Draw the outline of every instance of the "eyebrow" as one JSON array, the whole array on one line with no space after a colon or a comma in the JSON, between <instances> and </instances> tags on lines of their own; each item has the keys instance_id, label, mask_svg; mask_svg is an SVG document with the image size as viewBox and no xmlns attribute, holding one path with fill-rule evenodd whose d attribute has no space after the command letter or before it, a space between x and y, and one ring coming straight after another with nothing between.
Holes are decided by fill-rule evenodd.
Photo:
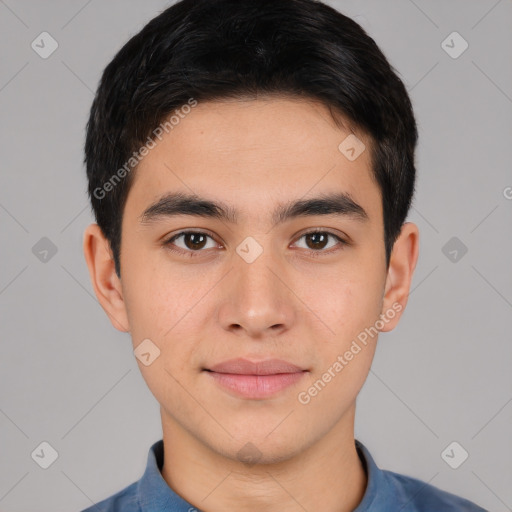
<instances>
[{"instance_id":1,"label":"eyebrow","mask_svg":"<svg viewBox=\"0 0 512 512\"><path fill-rule=\"evenodd\" d=\"M146 225L161 219L181 215L186 215L223 220L233 224L237 223L238 215L235 209L224 203L203 198L195 194L186 194L180 192L166 194L146 209L140 216L140 222ZM324 215L335 215L346 216L358 221L366 221L370 218L363 207L356 203L348 193L340 192L336 193L324 194L318 197L309 199L302 199L292 202L278 205L272 216L273 226L298 217Z\"/></svg>"}]
</instances>

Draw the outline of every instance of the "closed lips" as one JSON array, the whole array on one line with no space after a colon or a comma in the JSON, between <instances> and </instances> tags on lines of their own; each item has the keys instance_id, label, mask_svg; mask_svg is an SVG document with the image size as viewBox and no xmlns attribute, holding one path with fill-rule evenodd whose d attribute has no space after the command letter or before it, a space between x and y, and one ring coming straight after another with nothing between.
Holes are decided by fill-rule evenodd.
<instances>
[{"instance_id":1,"label":"closed lips","mask_svg":"<svg viewBox=\"0 0 512 512\"><path fill-rule=\"evenodd\" d=\"M272 359L256 362L241 358L228 360L205 369L207 371L218 373L261 376L291 373L297 373L307 371L295 365L279 359Z\"/></svg>"}]
</instances>

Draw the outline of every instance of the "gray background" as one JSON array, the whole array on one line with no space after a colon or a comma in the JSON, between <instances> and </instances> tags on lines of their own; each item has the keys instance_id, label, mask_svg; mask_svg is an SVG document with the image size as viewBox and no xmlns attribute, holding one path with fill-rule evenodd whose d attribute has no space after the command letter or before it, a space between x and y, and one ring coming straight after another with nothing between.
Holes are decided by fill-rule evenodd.
<instances>
[{"instance_id":1,"label":"gray background","mask_svg":"<svg viewBox=\"0 0 512 512\"><path fill-rule=\"evenodd\" d=\"M355 435L369 448L380 467L414 476L498 512L512 510L511 426L512 414L512 329L512 183L512 2L508 0L455 1L360 0L329 3L362 24L383 50L409 89L419 124L417 195L409 219L417 223L421 233L421 251L407 310L396 330L381 335L373 367L359 398ZM78 0L68 1L0 0L1 65L0 70L1 152L0 220L1 232L0 300L1 304L0 401L0 511L77 511L110 495L142 476L149 446L162 436L158 406L139 373L128 335L114 330L93 294L81 248L83 230L92 220L87 201L83 158L84 126L101 72L119 48L147 22L170 4L166 1ZM30 456L41 441L48 441L60 454L54 464L44 471ZM60 46L48 59L42 59L30 46L43 30L49 32ZM454 440L470 454L458 469L450 468L440 454ZM469 43L469 48L455 60L440 45L455 30ZM44 257L33 248L45 236L58 250ZM456 245L442 248L454 236ZM449 45L460 48L460 39Z\"/></svg>"}]
</instances>

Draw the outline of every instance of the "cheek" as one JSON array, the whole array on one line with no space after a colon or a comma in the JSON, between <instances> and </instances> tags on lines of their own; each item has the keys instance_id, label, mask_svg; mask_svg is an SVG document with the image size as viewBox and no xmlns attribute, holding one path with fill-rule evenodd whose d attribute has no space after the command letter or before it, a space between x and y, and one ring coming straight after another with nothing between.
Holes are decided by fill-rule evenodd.
<instances>
[{"instance_id":1,"label":"cheek","mask_svg":"<svg viewBox=\"0 0 512 512\"><path fill-rule=\"evenodd\" d=\"M344 278L340 275L330 280L324 287L324 293L308 297L312 304L316 299L316 308L322 316L322 320L335 332L322 337L321 343L316 343L315 350L318 355L318 363L297 399L300 404L306 406L312 415L323 415L326 422L336 421L355 399L366 379L374 356L378 334L373 327L378 319L382 302L379 280L367 273L359 278ZM329 406L336 403L336 407Z\"/></svg>"},{"instance_id":2,"label":"cheek","mask_svg":"<svg viewBox=\"0 0 512 512\"><path fill-rule=\"evenodd\" d=\"M193 337L184 335L184 331L193 332L194 317L190 308L196 302L185 282L174 276L172 280L160 273L152 272L150 265L140 268L128 275L135 276L126 285L125 298L130 317L132 345L135 351L143 340L149 339L157 349L153 348L158 355L147 367L141 359L137 361L141 373L148 387L160 403L171 401L171 405L177 406L181 388L177 381L182 381L182 373L190 360L193 352Z\"/></svg>"},{"instance_id":3,"label":"cheek","mask_svg":"<svg viewBox=\"0 0 512 512\"><path fill-rule=\"evenodd\" d=\"M141 273L140 278L130 284L127 300L132 329L132 336L134 344L139 343L141 338L150 338L155 340L160 346L170 338L175 330L179 327L180 319L186 320L187 305L190 301L187 288L177 279L169 281L153 274L144 277Z\"/></svg>"},{"instance_id":4,"label":"cheek","mask_svg":"<svg viewBox=\"0 0 512 512\"><path fill-rule=\"evenodd\" d=\"M198 331L200 332L205 318L209 318L204 309L207 302L201 299L216 282L196 277L193 281L190 276L160 263L151 265L148 258L143 264L126 272L128 279L123 289L130 319L132 341L134 349L145 339L150 339L158 348L160 354L155 363L160 372L168 370L178 377L191 363L195 363L194 354L196 347ZM139 365L144 377L152 389L157 385L159 380L153 378L156 369ZM169 375L163 375L163 381L169 380ZM150 383L152 379L155 386Z\"/></svg>"},{"instance_id":5,"label":"cheek","mask_svg":"<svg viewBox=\"0 0 512 512\"><path fill-rule=\"evenodd\" d=\"M164 287L162 282L155 278L156 274L151 269L147 262L141 262L140 264L131 266L127 264L122 269L122 276L123 296L131 328L130 333L134 350L144 339L149 339L156 344L158 348L162 349L162 333L170 328L172 319L166 312L173 309L177 300L168 290L163 294Z\"/></svg>"},{"instance_id":6,"label":"cheek","mask_svg":"<svg viewBox=\"0 0 512 512\"><path fill-rule=\"evenodd\" d=\"M368 326L373 325L378 318L381 310L382 300L381 277L375 273L368 271L355 272L351 267L350 278L345 271L331 272L323 278L318 278L305 285L303 290L309 290L304 301L329 328L329 333L334 345L339 346L349 341Z\"/></svg>"}]
</instances>

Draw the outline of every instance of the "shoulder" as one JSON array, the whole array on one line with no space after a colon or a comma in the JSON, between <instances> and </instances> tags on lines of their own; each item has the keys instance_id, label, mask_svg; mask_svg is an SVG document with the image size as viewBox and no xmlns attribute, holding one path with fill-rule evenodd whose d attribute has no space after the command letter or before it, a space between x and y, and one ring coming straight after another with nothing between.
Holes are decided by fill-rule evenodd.
<instances>
[{"instance_id":1,"label":"shoulder","mask_svg":"<svg viewBox=\"0 0 512 512\"><path fill-rule=\"evenodd\" d=\"M83 512L140 512L140 508L137 496L137 486L138 482L135 482L113 495L101 501L82 511Z\"/></svg>"},{"instance_id":2,"label":"shoulder","mask_svg":"<svg viewBox=\"0 0 512 512\"><path fill-rule=\"evenodd\" d=\"M401 504L403 512L486 512L485 509L466 499L438 488L421 480L390 471L384 470L383 472L390 485L395 488L396 493L401 496Z\"/></svg>"}]
</instances>

